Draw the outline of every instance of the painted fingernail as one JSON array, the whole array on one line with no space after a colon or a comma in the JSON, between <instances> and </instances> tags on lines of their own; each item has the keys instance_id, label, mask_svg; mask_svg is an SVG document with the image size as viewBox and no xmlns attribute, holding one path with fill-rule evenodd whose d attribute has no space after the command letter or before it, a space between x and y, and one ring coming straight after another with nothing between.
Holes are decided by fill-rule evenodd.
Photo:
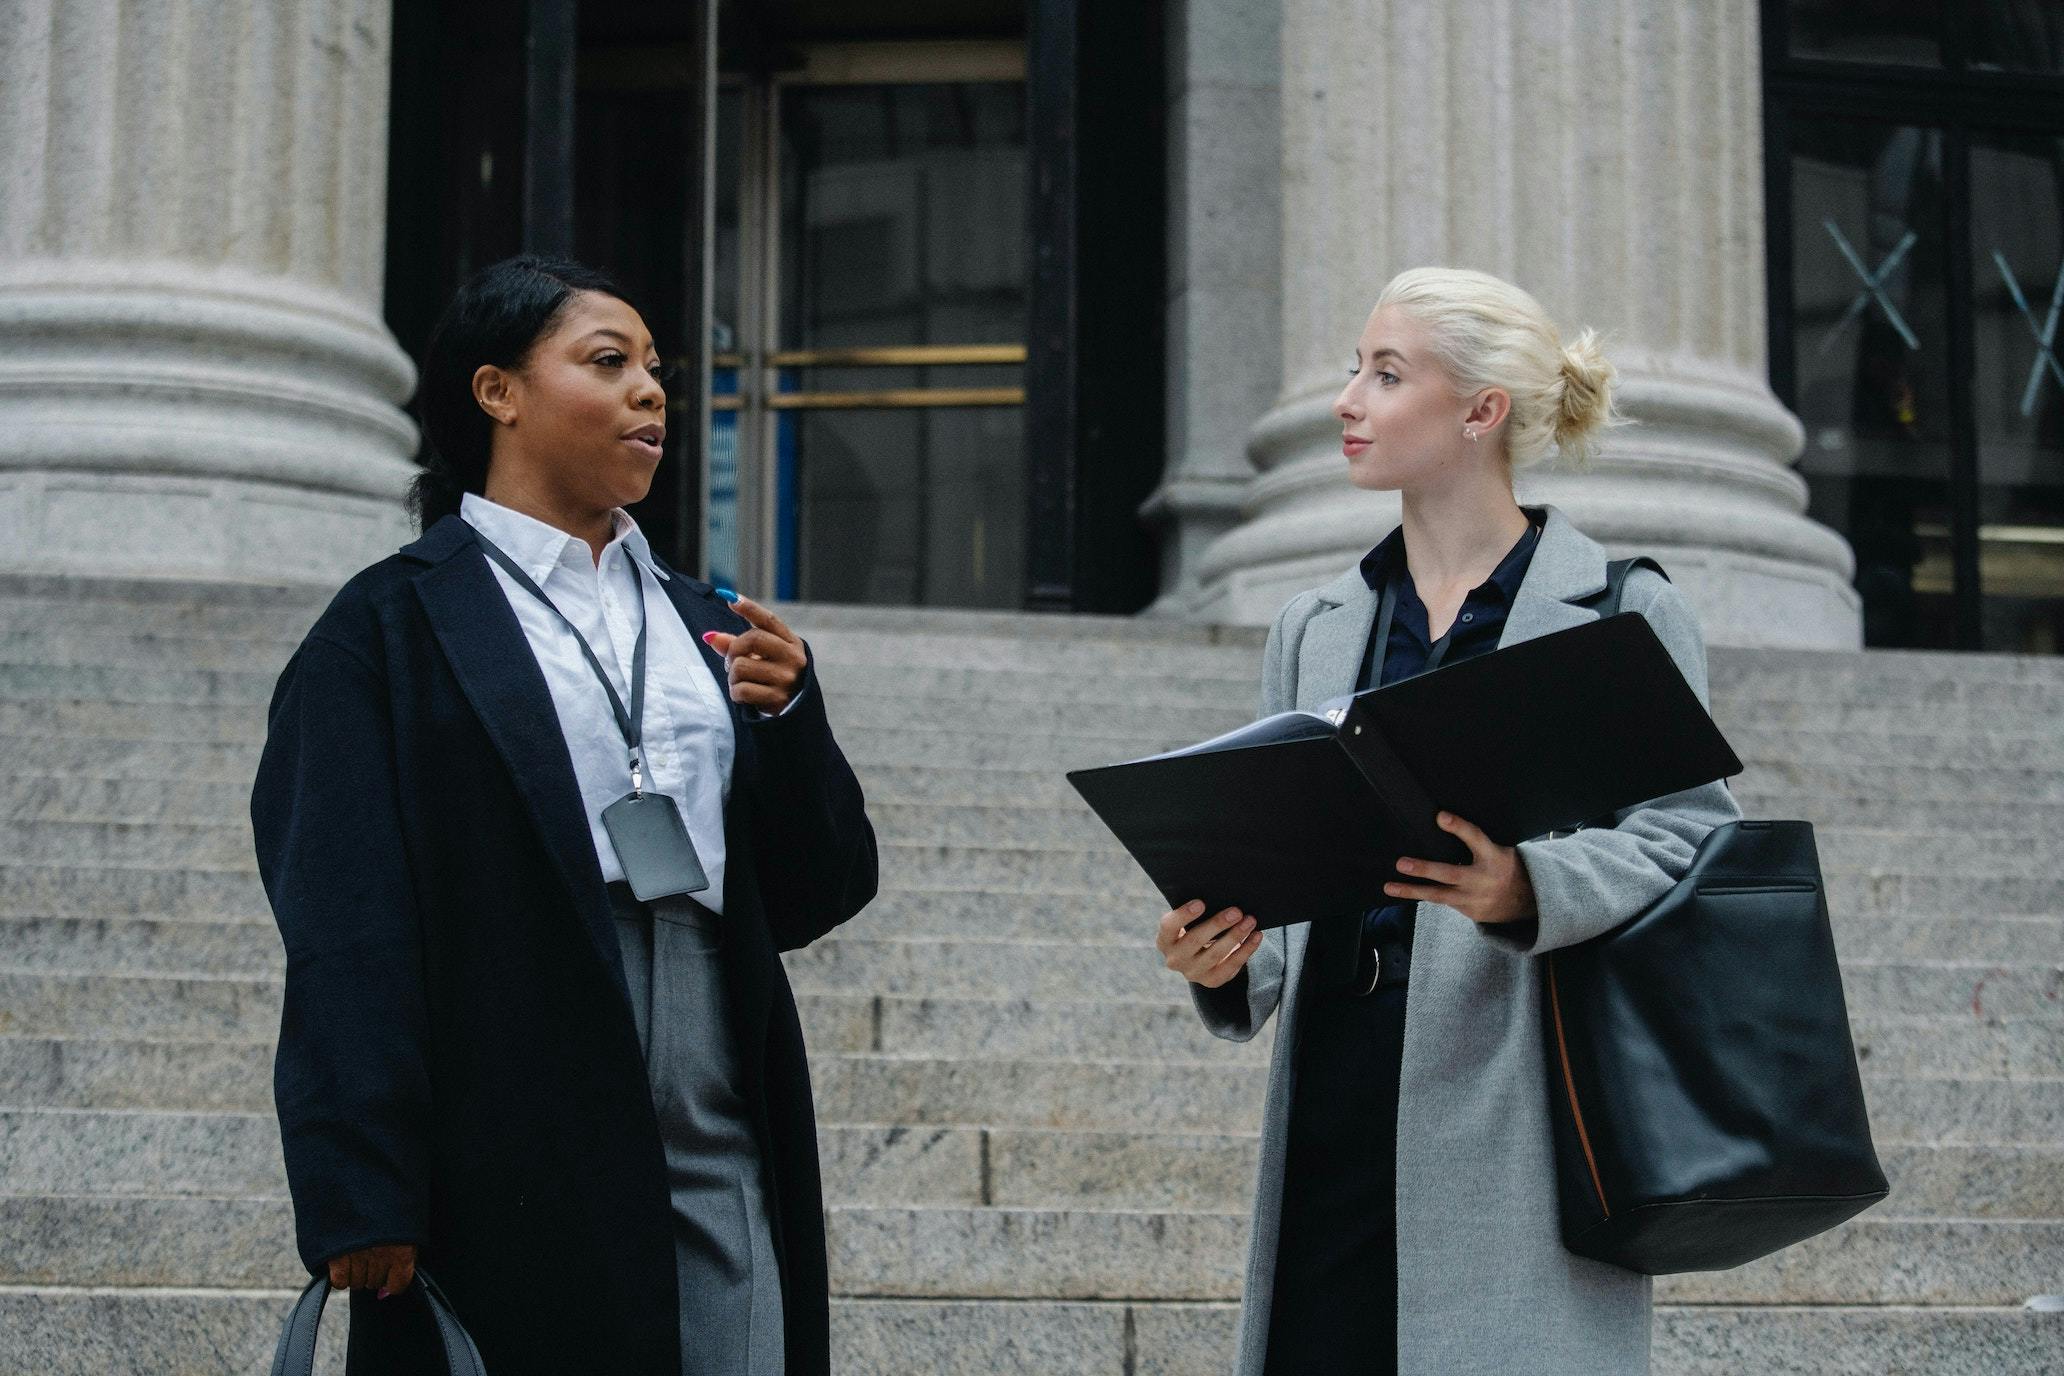
<instances>
[{"instance_id":1,"label":"painted fingernail","mask_svg":"<svg viewBox=\"0 0 2064 1376\"><path fill-rule=\"evenodd\" d=\"M716 595L727 602L735 602L739 600L740 594L730 588L718 587L714 589Z\"/></svg>"},{"instance_id":2,"label":"painted fingernail","mask_svg":"<svg viewBox=\"0 0 2064 1376\"><path fill-rule=\"evenodd\" d=\"M390 1297L390 1289L383 1287L378 1291L377 1298L380 1300L384 1300Z\"/></svg>"},{"instance_id":3,"label":"painted fingernail","mask_svg":"<svg viewBox=\"0 0 2064 1376\"><path fill-rule=\"evenodd\" d=\"M720 633L714 631L710 631L702 634L701 638L704 643L709 645L713 645L715 640Z\"/></svg>"}]
</instances>

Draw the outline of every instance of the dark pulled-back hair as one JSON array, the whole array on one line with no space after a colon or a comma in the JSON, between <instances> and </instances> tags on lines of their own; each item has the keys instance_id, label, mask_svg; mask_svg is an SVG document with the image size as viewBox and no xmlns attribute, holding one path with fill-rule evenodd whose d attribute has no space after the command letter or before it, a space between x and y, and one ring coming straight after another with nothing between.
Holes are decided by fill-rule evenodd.
<instances>
[{"instance_id":1,"label":"dark pulled-back hair","mask_svg":"<svg viewBox=\"0 0 2064 1376\"><path fill-rule=\"evenodd\" d=\"M513 370L522 366L538 341L554 327L576 292L592 292L629 300L619 285L606 273L570 260L525 254L501 260L476 272L458 290L435 324L426 348L417 395L417 408L424 434L421 473L410 488L409 509L423 531L459 509L463 494L483 492L490 457L493 421L473 397L472 376L484 364Z\"/></svg>"}]
</instances>

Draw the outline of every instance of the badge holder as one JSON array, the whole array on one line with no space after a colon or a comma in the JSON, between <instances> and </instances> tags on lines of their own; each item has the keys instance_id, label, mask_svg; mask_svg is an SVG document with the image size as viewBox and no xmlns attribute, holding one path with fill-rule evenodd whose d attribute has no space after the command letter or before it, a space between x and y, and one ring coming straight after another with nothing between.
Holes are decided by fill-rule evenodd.
<instances>
[{"instance_id":1,"label":"badge holder","mask_svg":"<svg viewBox=\"0 0 2064 1376\"><path fill-rule=\"evenodd\" d=\"M616 852L625 880L638 900L643 903L705 891L709 886L708 878L673 799L664 793L643 793L641 766L635 754L632 759L633 792L606 807L600 817Z\"/></svg>"},{"instance_id":2,"label":"badge holder","mask_svg":"<svg viewBox=\"0 0 2064 1376\"><path fill-rule=\"evenodd\" d=\"M642 728L649 623L642 578L633 570L640 615L629 680L630 702L626 707L586 638L534 581L489 539L475 535L485 555L559 618L574 638L608 700L629 755L633 791L605 808L600 816L633 894L642 903L706 891L710 882L673 799L664 793L643 791Z\"/></svg>"}]
</instances>

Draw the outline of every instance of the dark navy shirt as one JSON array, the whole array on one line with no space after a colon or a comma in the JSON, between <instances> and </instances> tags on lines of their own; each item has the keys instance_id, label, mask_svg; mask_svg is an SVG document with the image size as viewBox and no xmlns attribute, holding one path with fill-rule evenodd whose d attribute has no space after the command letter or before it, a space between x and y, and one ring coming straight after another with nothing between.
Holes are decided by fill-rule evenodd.
<instances>
[{"instance_id":1,"label":"dark navy shirt","mask_svg":"<svg viewBox=\"0 0 2064 1376\"><path fill-rule=\"evenodd\" d=\"M1383 686L1424 673L1436 645L1430 636L1429 617L1406 566L1404 530L1401 525L1366 555L1359 566L1368 585L1380 597L1386 580L1396 579L1397 594L1382 671ZM1454 664L1496 649L1507 617L1533 556L1545 512L1527 509L1530 526L1487 579L1469 592L1444 638L1449 642L1442 664ZM1369 911L1364 918L1364 933L1374 940L1410 943L1416 915L1416 903L1395 903ZM1357 680L1357 692L1372 687L1376 632L1373 627Z\"/></svg>"}]
</instances>

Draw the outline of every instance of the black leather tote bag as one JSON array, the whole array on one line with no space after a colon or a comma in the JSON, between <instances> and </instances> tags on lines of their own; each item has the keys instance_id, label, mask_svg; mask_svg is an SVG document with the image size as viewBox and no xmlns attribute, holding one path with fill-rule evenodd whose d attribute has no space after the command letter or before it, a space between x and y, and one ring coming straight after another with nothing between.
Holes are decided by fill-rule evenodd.
<instances>
[{"instance_id":1,"label":"black leather tote bag","mask_svg":"<svg viewBox=\"0 0 2064 1376\"><path fill-rule=\"evenodd\" d=\"M1812 826L1804 821L1737 821L1707 836L1682 880L1648 910L1601 938L1542 957L1549 1083L1563 1241L1576 1254L1648 1274L1730 1269L1835 1226L1883 1199L1889 1190L1873 1146L1848 1020ZM1615 610L1626 566L1616 563L1609 597Z\"/></svg>"},{"instance_id":2,"label":"black leather tote bag","mask_svg":"<svg viewBox=\"0 0 2064 1376\"><path fill-rule=\"evenodd\" d=\"M296 1302L278 1344L271 1370L273 1376L310 1376L314 1363L319 1325L331 1287L327 1275L318 1275L309 1283ZM485 1376L485 1369L474 1342L458 1320L448 1300L426 1272L417 1269L413 1284L420 1287L432 1313L447 1371L453 1376Z\"/></svg>"}]
</instances>

